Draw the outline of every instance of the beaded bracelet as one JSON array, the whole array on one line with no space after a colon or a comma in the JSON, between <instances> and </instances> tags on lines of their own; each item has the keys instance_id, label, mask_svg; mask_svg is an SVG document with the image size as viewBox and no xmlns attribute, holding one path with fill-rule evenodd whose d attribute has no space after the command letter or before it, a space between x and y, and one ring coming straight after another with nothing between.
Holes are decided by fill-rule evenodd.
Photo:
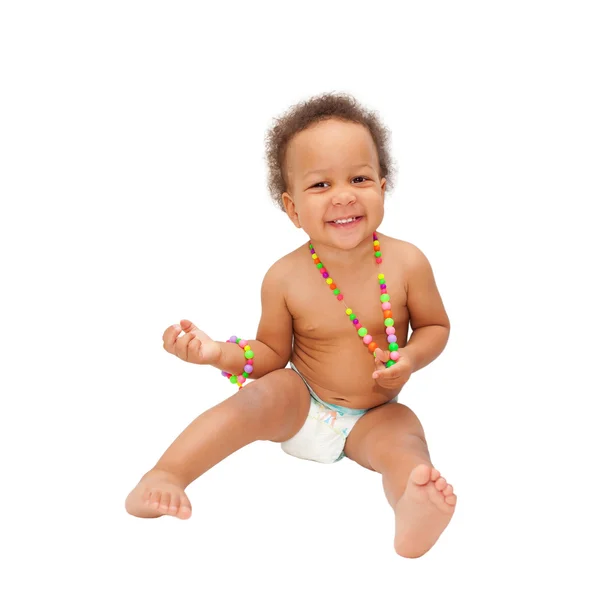
<instances>
[{"instance_id":1,"label":"beaded bracelet","mask_svg":"<svg viewBox=\"0 0 600 600\"><path fill-rule=\"evenodd\" d=\"M238 391L248 378L248 376L253 370L253 361L254 353L249 346L247 341L232 335L231 337L226 343L234 343L244 350L244 355L246 359L246 363L244 367L244 371L238 376L222 371L222 375L228 378L231 383L238 385Z\"/></svg>"}]
</instances>

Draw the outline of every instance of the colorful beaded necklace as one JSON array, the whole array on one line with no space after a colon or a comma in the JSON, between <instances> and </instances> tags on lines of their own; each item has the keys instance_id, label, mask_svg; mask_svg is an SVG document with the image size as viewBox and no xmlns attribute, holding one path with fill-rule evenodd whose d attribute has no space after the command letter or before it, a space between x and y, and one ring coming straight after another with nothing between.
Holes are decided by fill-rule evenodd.
<instances>
[{"instance_id":1,"label":"colorful beaded necklace","mask_svg":"<svg viewBox=\"0 0 600 600\"><path fill-rule=\"evenodd\" d=\"M309 250L315 264L338 300L343 302L346 307L346 313L356 329L363 342L373 354L375 357L375 349L379 346L368 333L367 329L360 324L359 320L350 308L346 304L343 296L314 250L313 244L309 241ZM378 277L381 292L380 299L382 306L384 321L390 353L390 358L386 363L386 367L393 365L399 358L397 338L395 334L394 321L392 317L390 298L388 293L384 274L380 273ZM375 259L377 264L382 264L380 245L375 231L373 234L373 242Z\"/></svg>"}]
</instances>

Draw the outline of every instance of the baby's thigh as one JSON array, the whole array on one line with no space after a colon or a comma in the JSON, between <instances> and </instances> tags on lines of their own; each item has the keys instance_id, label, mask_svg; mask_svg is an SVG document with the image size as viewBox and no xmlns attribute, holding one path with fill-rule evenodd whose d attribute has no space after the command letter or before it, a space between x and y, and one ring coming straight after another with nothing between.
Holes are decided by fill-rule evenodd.
<instances>
[{"instance_id":1,"label":"baby's thigh","mask_svg":"<svg viewBox=\"0 0 600 600\"><path fill-rule=\"evenodd\" d=\"M310 404L310 397L307 387L299 375L289 368L283 368L271 372L245 386L239 393L247 411L259 420L260 439L281 442L287 440L300 430L308 415Z\"/></svg>"},{"instance_id":2,"label":"baby's thigh","mask_svg":"<svg viewBox=\"0 0 600 600\"><path fill-rule=\"evenodd\" d=\"M370 410L360 418L350 433L346 442L345 453L351 459L369 469L374 470L368 456L380 448L388 449L394 447L402 447L408 443L417 442L420 447L427 447L423 428L415 413L405 405L397 403L388 403Z\"/></svg>"}]
</instances>

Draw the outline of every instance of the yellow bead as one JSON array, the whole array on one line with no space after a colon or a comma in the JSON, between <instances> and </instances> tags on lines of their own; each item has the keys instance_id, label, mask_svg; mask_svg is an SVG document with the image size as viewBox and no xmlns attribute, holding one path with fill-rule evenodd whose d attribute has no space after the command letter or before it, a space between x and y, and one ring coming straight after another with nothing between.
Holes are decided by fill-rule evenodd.
<instances>
[{"instance_id":1,"label":"yellow bead","mask_svg":"<svg viewBox=\"0 0 600 600\"><path fill-rule=\"evenodd\" d=\"M333 281L332 278L327 278L326 281L326 283L330 285Z\"/></svg>"},{"instance_id":2,"label":"yellow bead","mask_svg":"<svg viewBox=\"0 0 600 600\"><path fill-rule=\"evenodd\" d=\"M247 345L244 347L244 351L247 351L251 349L249 345Z\"/></svg>"},{"instance_id":3,"label":"yellow bead","mask_svg":"<svg viewBox=\"0 0 600 600\"><path fill-rule=\"evenodd\" d=\"M313 259L316 259L317 258L317 254L315 253L314 253L311 255Z\"/></svg>"},{"instance_id":4,"label":"yellow bead","mask_svg":"<svg viewBox=\"0 0 600 600\"><path fill-rule=\"evenodd\" d=\"M379 246L380 244L381 243L377 240L376 240L373 242L374 246Z\"/></svg>"},{"instance_id":5,"label":"yellow bead","mask_svg":"<svg viewBox=\"0 0 600 600\"><path fill-rule=\"evenodd\" d=\"M353 309L347 308L345 312L346 312L347 316L348 315L352 314L352 310Z\"/></svg>"},{"instance_id":6,"label":"yellow bead","mask_svg":"<svg viewBox=\"0 0 600 600\"><path fill-rule=\"evenodd\" d=\"M378 277L378 279L383 279L385 278L384 275L385 274L379 274Z\"/></svg>"}]
</instances>

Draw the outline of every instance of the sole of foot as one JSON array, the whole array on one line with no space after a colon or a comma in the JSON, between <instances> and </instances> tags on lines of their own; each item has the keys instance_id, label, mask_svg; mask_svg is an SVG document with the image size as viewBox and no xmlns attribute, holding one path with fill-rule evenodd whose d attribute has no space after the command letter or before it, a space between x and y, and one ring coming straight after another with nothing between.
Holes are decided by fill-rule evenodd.
<instances>
[{"instance_id":1,"label":"sole of foot","mask_svg":"<svg viewBox=\"0 0 600 600\"><path fill-rule=\"evenodd\" d=\"M397 503L395 508L396 528L394 546L397 553L406 558L417 558L425 554L436 542L452 518L457 500L452 487L440 474L436 469L426 464L422 464L414 468L411 473L404 493Z\"/></svg>"}]
</instances>

